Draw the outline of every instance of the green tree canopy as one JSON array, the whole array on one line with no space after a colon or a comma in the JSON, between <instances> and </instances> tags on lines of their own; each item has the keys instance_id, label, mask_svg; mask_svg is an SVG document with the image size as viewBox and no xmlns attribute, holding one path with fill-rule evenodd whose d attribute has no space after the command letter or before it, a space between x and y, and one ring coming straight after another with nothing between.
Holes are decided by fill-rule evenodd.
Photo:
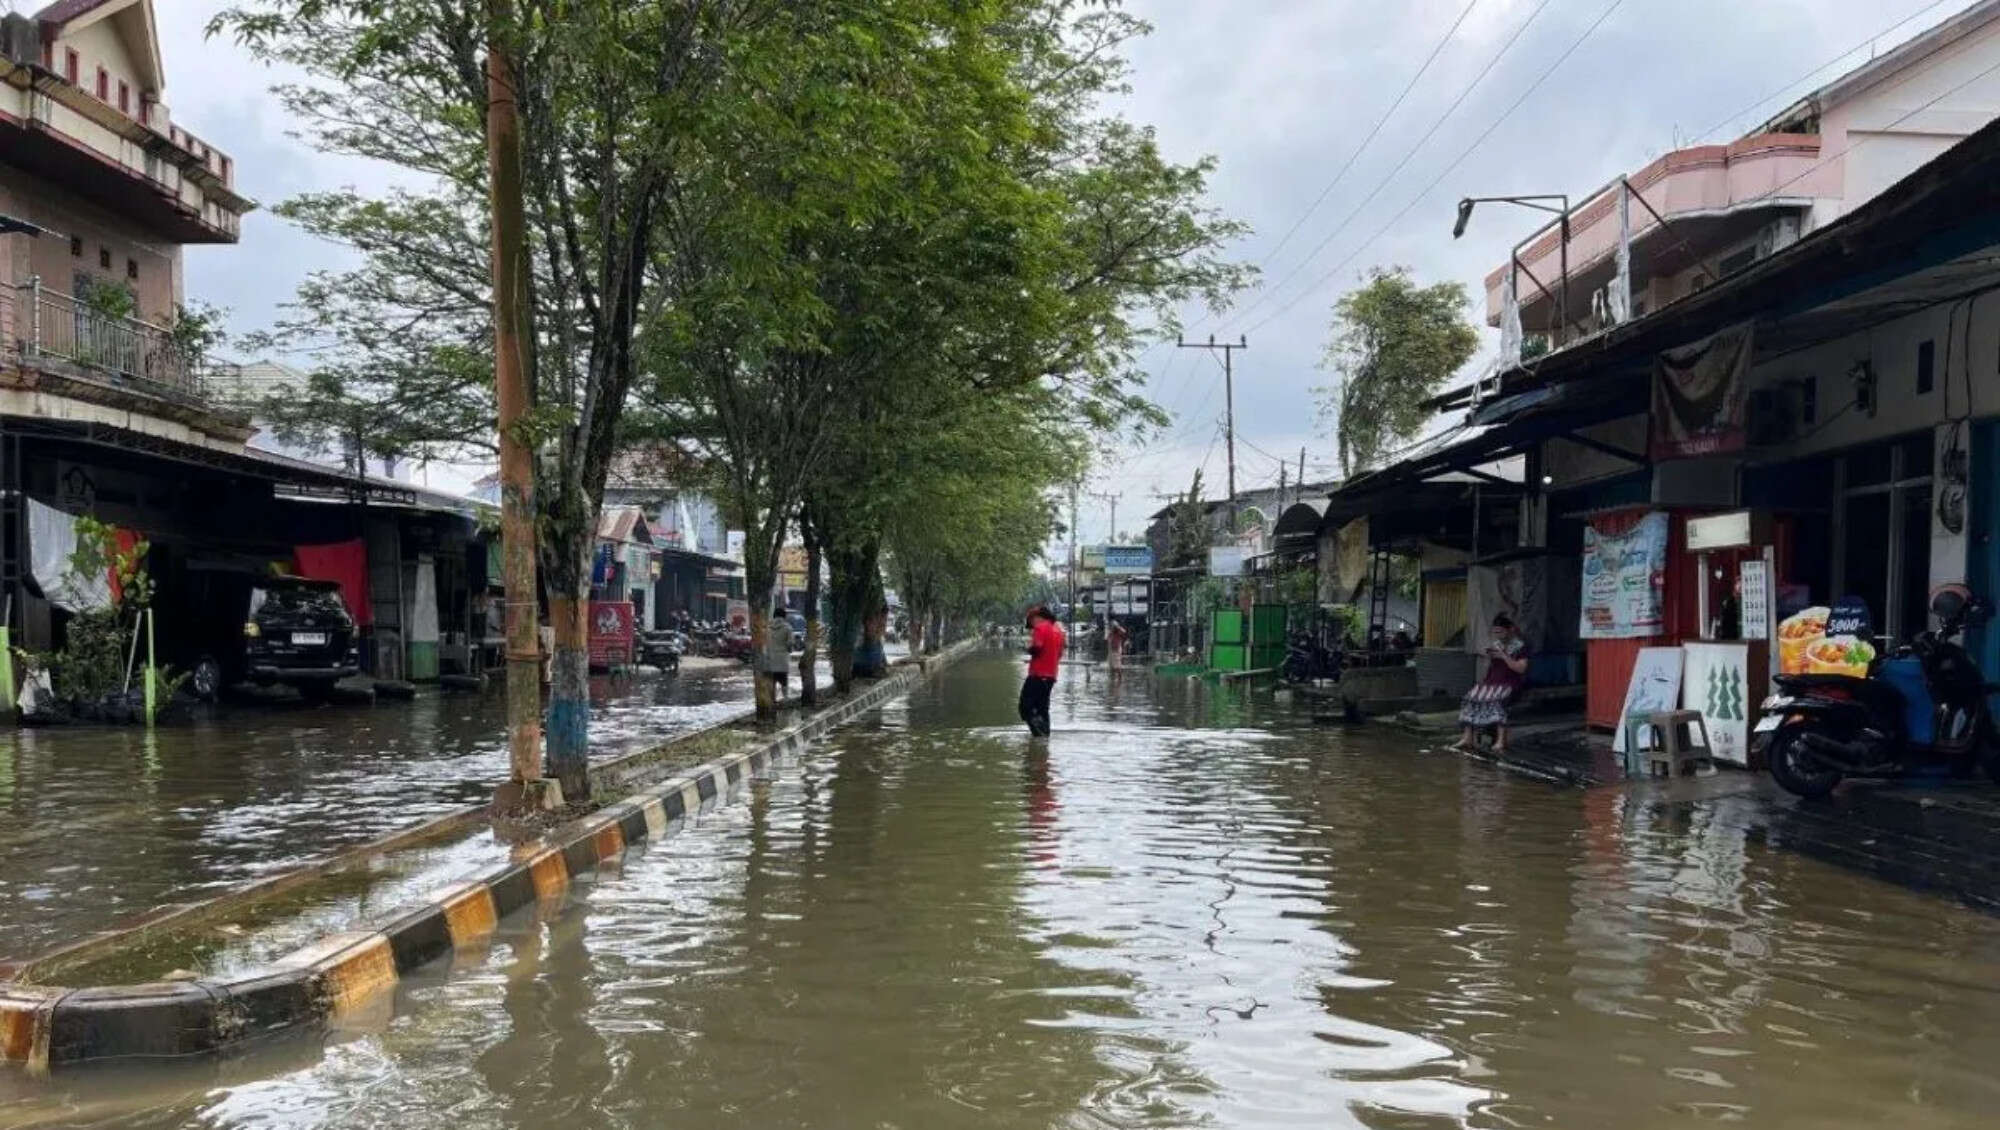
<instances>
[{"instance_id":1,"label":"green tree canopy","mask_svg":"<svg viewBox=\"0 0 2000 1130\"><path fill-rule=\"evenodd\" d=\"M1364 284L1342 296L1333 308L1332 336L1320 367L1335 375L1335 384L1318 390L1323 415L1333 418L1343 475L1348 477L1380 457L1389 444L1415 435L1428 417L1423 404L1475 353L1480 339L1465 315L1468 302L1463 284L1448 282L1419 287L1406 267L1371 269Z\"/></svg>"}]
</instances>

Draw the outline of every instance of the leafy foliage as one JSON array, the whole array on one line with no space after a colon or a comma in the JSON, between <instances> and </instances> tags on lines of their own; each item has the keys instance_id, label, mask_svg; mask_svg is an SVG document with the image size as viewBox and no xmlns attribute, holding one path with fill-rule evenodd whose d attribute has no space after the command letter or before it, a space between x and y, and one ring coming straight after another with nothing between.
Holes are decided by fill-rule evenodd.
<instances>
[{"instance_id":1,"label":"leafy foliage","mask_svg":"<svg viewBox=\"0 0 2000 1130\"><path fill-rule=\"evenodd\" d=\"M1428 418L1423 405L1478 348L1478 336L1464 315L1468 302L1463 284L1448 281L1421 288L1414 282L1407 267L1374 268L1363 286L1345 294L1333 307L1333 334L1321 365L1336 375L1336 384L1319 390L1323 414L1333 418L1344 477L1376 461L1391 442L1414 435Z\"/></svg>"}]
</instances>

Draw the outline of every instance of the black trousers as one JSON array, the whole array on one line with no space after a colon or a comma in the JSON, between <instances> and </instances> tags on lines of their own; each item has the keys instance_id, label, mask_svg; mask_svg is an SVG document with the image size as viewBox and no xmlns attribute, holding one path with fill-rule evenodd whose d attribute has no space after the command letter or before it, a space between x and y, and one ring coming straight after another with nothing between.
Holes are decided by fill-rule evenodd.
<instances>
[{"instance_id":1,"label":"black trousers","mask_svg":"<svg viewBox=\"0 0 2000 1130\"><path fill-rule=\"evenodd\" d=\"M1028 726L1032 735L1047 736L1050 732L1050 700L1056 681L1053 677L1028 676L1023 682L1019 700L1019 715Z\"/></svg>"}]
</instances>

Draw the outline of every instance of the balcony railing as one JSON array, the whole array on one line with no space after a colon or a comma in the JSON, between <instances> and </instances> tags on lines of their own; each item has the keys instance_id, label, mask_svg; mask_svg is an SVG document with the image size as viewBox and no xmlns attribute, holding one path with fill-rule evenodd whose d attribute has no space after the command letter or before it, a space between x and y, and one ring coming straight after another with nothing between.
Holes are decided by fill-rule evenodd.
<instances>
[{"instance_id":1,"label":"balcony railing","mask_svg":"<svg viewBox=\"0 0 2000 1130\"><path fill-rule=\"evenodd\" d=\"M102 311L85 302L33 282L15 288L11 336L24 360L55 359L102 375L139 391L180 399L203 399L206 383L197 363L168 330L147 322Z\"/></svg>"}]
</instances>

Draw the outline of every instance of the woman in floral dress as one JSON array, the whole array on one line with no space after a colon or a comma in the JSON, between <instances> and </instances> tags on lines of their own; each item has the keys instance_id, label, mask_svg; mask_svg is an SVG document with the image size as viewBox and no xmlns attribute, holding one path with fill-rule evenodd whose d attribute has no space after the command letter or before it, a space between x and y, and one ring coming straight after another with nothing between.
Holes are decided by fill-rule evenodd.
<instances>
[{"instance_id":1,"label":"woman in floral dress","mask_svg":"<svg viewBox=\"0 0 2000 1130\"><path fill-rule=\"evenodd\" d=\"M1493 637L1484 653L1489 661L1485 676L1463 697L1459 719L1462 729L1461 739L1453 748L1468 752L1474 749L1477 730L1491 726L1496 729L1495 753L1505 753L1507 748L1508 707L1527 682L1528 651L1510 618L1501 613L1492 620Z\"/></svg>"}]
</instances>

